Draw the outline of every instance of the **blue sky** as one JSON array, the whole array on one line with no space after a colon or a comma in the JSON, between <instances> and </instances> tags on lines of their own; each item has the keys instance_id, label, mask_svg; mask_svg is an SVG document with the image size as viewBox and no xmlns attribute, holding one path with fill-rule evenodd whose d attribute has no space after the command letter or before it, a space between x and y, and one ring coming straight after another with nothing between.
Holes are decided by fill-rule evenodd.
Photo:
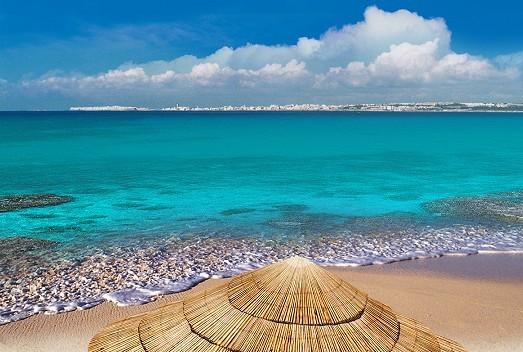
<instances>
[{"instance_id":1,"label":"blue sky","mask_svg":"<svg viewBox=\"0 0 523 352\"><path fill-rule=\"evenodd\" d=\"M186 2L178 1L26 1L0 0L0 109L66 108L71 105L122 104L153 106L169 106L177 103L195 105L303 102L308 101L333 103L375 101L438 100L500 100L523 101L523 87L520 73L523 61L523 27L521 23L522 3L515 1L476 1L472 4L458 1L278 1L215 0ZM230 48L231 52L219 51L223 47ZM308 38L299 45L299 38Z\"/></svg>"}]
</instances>

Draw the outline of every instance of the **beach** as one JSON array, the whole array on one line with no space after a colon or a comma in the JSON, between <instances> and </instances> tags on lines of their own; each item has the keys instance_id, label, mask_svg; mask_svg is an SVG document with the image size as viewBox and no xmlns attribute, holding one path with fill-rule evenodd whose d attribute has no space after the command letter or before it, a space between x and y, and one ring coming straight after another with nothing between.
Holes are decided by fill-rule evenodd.
<instances>
[{"instance_id":1,"label":"beach","mask_svg":"<svg viewBox=\"0 0 523 352\"><path fill-rule=\"evenodd\" d=\"M240 1L132 3L124 1L45 4L0 0L0 56L0 352L479 352L523 351L523 100L523 33L517 4L488 3L466 6L457 2L399 1L394 2L288 1Z\"/></svg>"},{"instance_id":2,"label":"beach","mask_svg":"<svg viewBox=\"0 0 523 352\"><path fill-rule=\"evenodd\" d=\"M304 256L322 265L365 265L452 254L473 254L488 251L523 251L523 144L523 121L518 114L399 113L311 112L236 113L188 112L38 112L0 113L0 137L6 152L0 155L2 190L0 197L0 324L15 321L38 312L68 311L94 306L106 300L124 304L149 301L155 295L179 292L210 276L227 276L295 255ZM477 148L486 140L490 143L478 152Z\"/></svg>"},{"instance_id":3,"label":"beach","mask_svg":"<svg viewBox=\"0 0 523 352\"><path fill-rule=\"evenodd\" d=\"M521 345L523 265L523 249L523 169L522 120L518 114L398 113L266 113L56 112L0 113L0 136L6 151L0 157L0 177L4 182L0 199L0 331L0 349L10 351L85 351L89 339L107 324L218 284L230 276L299 255L326 267L400 313L419 320L440 334L458 341L471 351L517 350ZM187 293L178 293L199 284Z\"/></svg>"},{"instance_id":4,"label":"beach","mask_svg":"<svg viewBox=\"0 0 523 352\"><path fill-rule=\"evenodd\" d=\"M405 261L391 264L356 267L327 267L330 271L399 312L412 317L427 325L435 332L449 337L461 343L470 351L523 351L523 265L523 254L484 254L467 256L449 256L440 258ZM192 295L219 284L228 279L209 279L186 292L164 296L151 303L137 306L120 307L107 302L87 310L51 315L40 314L27 319L0 326L0 352L15 352L86 351L88 343L95 333L111 322L149 310L179 299L184 295Z\"/></svg>"}]
</instances>

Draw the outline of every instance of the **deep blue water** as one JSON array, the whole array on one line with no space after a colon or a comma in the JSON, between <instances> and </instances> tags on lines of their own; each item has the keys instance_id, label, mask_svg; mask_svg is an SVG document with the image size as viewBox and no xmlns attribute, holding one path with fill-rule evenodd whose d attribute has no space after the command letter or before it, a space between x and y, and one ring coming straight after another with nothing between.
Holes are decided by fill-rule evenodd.
<instances>
[{"instance_id":1,"label":"deep blue water","mask_svg":"<svg viewBox=\"0 0 523 352\"><path fill-rule=\"evenodd\" d=\"M2 112L0 116L0 195L38 193L51 193L74 196L74 202L54 207L35 208L0 214L0 237L25 236L67 242L113 243L130 236L161 236L172 233L217 232L227 235L245 234L268 235L284 231L288 236L327 231L354 216L370 217L407 211L421 218L428 216L420 205L435 199L467 195L474 196L523 188L523 115L490 113L186 113L162 113ZM273 226L290 214L298 214L311 220L299 226Z\"/></svg>"}]
</instances>

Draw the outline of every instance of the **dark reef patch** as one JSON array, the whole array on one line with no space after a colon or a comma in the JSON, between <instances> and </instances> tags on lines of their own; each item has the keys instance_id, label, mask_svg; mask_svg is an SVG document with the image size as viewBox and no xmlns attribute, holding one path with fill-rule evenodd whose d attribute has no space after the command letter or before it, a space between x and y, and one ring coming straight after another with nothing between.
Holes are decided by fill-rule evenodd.
<instances>
[{"instance_id":1,"label":"dark reef patch","mask_svg":"<svg viewBox=\"0 0 523 352\"><path fill-rule=\"evenodd\" d=\"M250 208L232 208L220 212L221 215L225 216L229 216L242 214L249 213L256 211L256 209Z\"/></svg>"},{"instance_id":2,"label":"dark reef patch","mask_svg":"<svg viewBox=\"0 0 523 352\"><path fill-rule=\"evenodd\" d=\"M20 210L22 209L39 207L54 206L70 202L74 199L69 196L61 196L53 194L29 194L27 195L12 195L0 197L0 212L7 212Z\"/></svg>"},{"instance_id":3,"label":"dark reef patch","mask_svg":"<svg viewBox=\"0 0 523 352\"><path fill-rule=\"evenodd\" d=\"M155 211L169 209L170 207L163 205L151 205L153 206L148 206L139 208L140 210L149 211Z\"/></svg>"},{"instance_id":4,"label":"dark reef patch","mask_svg":"<svg viewBox=\"0 0 523 352\"><path fill-rule=\"evenodd\" d=\"M45 226L36 228L37 233L65 233L73 231L77 231L79 232L83 229L79 226L75 225L66 225L62 226Z\"/></svg>"},{"instance_id":5,"label":"dark reef patch","mask_svg":"<svg viewBox=\"0 0 523 352\"><path fill-rule=\"evenodd\" d=\"M25 237L9 237L0 239L0 281L15 277L22 277L28 273L32 272L42 266L46 266L45 256L41 252L54 249L59 243L54 241Z\"/></svg>"},{"instance_id":6,"label":"dark reef patch","mask_svg":"<svg viewBox=\"0 0 523 352\"><path fill-rule=\"evenodd\" d=\"M199 220L199 218L197 217L180 217L176 219L176 221L181 222L186 222Z\"/></svg>"},{"instance_id":7,"label":"dark reef patch","mask_svg":"<svg viewBox=\"0 0 523 352\"><path fill-rule=\"evenodd\" d=\"M81 220L77 222L80 224L88 225L92 224L95 224L96 222L96 220L94 219L84 219L86 220Z\"/></svg>"},{"instance_id":8,"label":"dark reef patch","mask_svg":"<svg viewBox=\"0 0 523 352\"><path fill-rule=\"evenodd\" d=\"M108 194L114 191L112 190L114 189L99 187L93 187L91 188L84 188L78 193L81 193L87 195L91 195Z\"/></svg>"},{"instance_id":9,"label":"dark reef patch","mask_svg":"<svg viewBox=\"0 0 523 352\"><path fill-rule=\"evenodd\" d=\"M374 233L383 233L398 232L415 229L426 225L425 221L426 219L420 217L418 214L406 212L394 212L376 216L360 216L348 217L343 226L345 229L365 234Z\"/></svg>"},{"instance_id":10,"label":"dark reef patch","mask_svg":"<svg viewBox=\"0 0 523 352\"><path fill-rule=\"evenodd\" d=\"M308 206L303 204L284 204L280 205L276 205L272 207L282 212L302 212L307 210L308 208Z\"/></svg>"},{"instance_id":11,"label":"dark reef patch","mask_svg":"<svg viewBox=\"0 0 523 352\"><path fill-rule=\"evenodd\" d=\"M387 199L398 201L414 201L419 199L420 195L415 193L394 193L387 196Z\"/></svg>"},{"instance_id":12,"label":"dark reef patch","mask_svg":"<svg viewBox=\"0 0 523 352\"><path fill-rule=\"evenodd\" d=\"M494 193L485 196L477 197L463 197L439 199L434 201L423 204L424 209L431 213L447 217L478 221L486 221L506 223L523 223L523 190L510 192Z\"/></svg>"},{"instance_id":13,"label":"dark reef patch","mask_svg":"<svg viewBox=\"0 0 523 352\"><path fill-rule=\"evenodd\" d=\"M107 215L99 214L95 214L93 215L88 216L85 218L92 219L101 219L109 217Z\"/></svg>"},{"instance_id":14,"label":"dark reef patch","mask_svg":"<svg viewBox=\"0 0 523 352\"><path fill-rule=\"evenodd\" d=\"M30 219L48 219L55 218L58 216L55 214L20 214L24 217Z\"/></svg>"},{"instance_id":15,"label":"dark reef patch","mask_svg":"<svg viewBox=\"0 0 523 352\"><path fill-rule=\"evenodd\" d=\"M298 234L302 235L309 234L316 234L333 232L340 229L346 220L346 218L335 214L321 213L286 212L284 212L279 218L271 219L264 221L263 224L279 231L286 232L290 234Z\"/></svg>"},{"instance_id":16,"label":"dark reef patch","mask_svg":"<svg viewBox=\"0 0 523 352\"><path fill-rule=\"evenodd\" d=\"M134 209L139 208L143 206L143 204L136 202L124 202L122 203L116 203L112 205L115 207L116 207L124 209Z\"/></svg>"},{"instance_id":17,"label":"dark reef patch","mask_svg":"<svg viewBox=\"0 0 523 352\"><path fill-rule=\"evenodd\" d=\"M48 240L39 239L28 237L9 237L7 238L0 239L0 254L1 252L0 258L6 255L11 254L13 255L20 254L20 252L28 252L36 250L45 249L49 249L55 247L59 242Z\"/></svg>"}]
</instances>

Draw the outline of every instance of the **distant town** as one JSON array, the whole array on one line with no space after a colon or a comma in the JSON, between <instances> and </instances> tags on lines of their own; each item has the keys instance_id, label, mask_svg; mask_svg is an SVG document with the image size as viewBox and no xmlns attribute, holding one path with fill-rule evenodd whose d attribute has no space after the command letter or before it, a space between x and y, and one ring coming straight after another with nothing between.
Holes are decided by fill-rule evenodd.
<instances>
[{"instance_id":1,"label":"distant town","mask_svg":"<svg viewBox=\"0 0 523 352\"><path fill-rule=\"evenodd\" d=\"M336 105L318 104L298 104L276 105L231 105L212 107L196 107L176 105L176 106L158 109L153 109L144 107L122 106L97 106L71 107L69 111L169 111L173 112L180 111L188 112L193 111L210 111L215 112L226 111L224 112L236 111L240 112L245 111L330 111L378 112L523 112L523 103L477 103L434 102L430 103L391 103L353 104Z\"/></svg>"}]
</instances>

